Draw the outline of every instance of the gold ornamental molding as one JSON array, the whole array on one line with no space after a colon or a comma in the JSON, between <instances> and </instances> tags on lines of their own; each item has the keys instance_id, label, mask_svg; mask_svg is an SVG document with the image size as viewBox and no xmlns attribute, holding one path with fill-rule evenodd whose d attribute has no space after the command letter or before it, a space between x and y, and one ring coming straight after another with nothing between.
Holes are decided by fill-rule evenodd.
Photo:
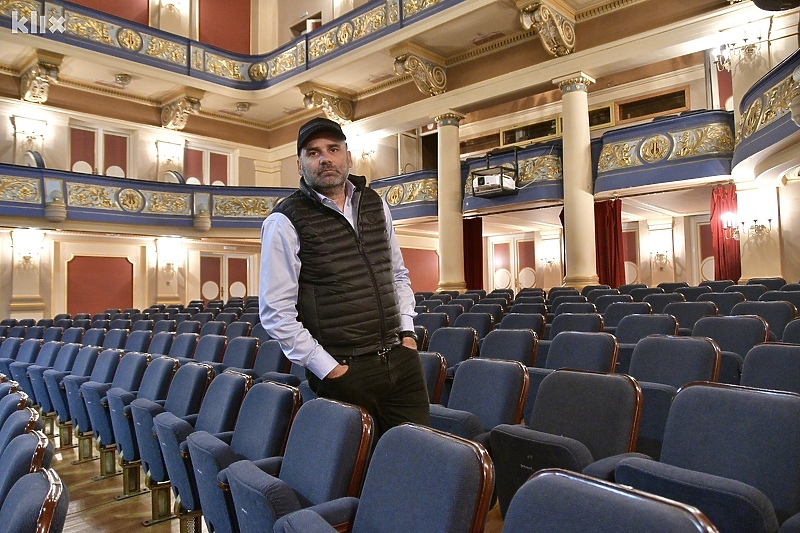
<instances>
[{"instance_id":1,"label":"gold ornamental molding","mask_svg":"<svg viewBox=\"0 0 800 533\"><path fill-rule=\"evenodd\" d=\"M588 86L595 83L595 79L581 71L559 78L553 79L552 83L559 87L563 93L578 91L587 91Z\"/></svg>"},{"instance_id":2,"label":"gold ornamental molding","mask_svg":"<svg viewBox=\"0 0 800 533\"><path fill-rule=\"evenodd\" d=\"M794 121L800 125L800 78L800 66L795 71L776 84L764 91L761 95L748 105L745 111L741 114L737 128L737 143L770 125L790 112Z\"/></svg>"},{"instance_id":3,"label":"gold ornamental molding","mask_svg":"<svg viewBox=\"0 0 800 533\"><path fill-rule=\"evenodd\" d=\"M168 103L164 104L161 109L161 122L163 127L174 130L183 130L188 120L190 114L199 114L201 106L201 99L204 95L204 91L186 87L177 97L173 97L166 100Z\"/></svg>"},{"instance_id":4,"label":"gold ornamental molding","mask_svg":"<svg viewBox=\"0 0 800 533\"><path fill-rule=\"evenodd\" d=\"M375 189L378 194L384 198L389 206L394 207L415 203L426 202L434 202L438 200L438 182L437 178L427 178Z\"/></svg>"},{"instance_id":5,"label":"gold ornamental molding","mask_svg":"<svg viewBox=\"0 0 800 533\"><path fill-rule=\"evenodd\" d=\"M299 87L304 96L303 101L304 107L311 109L317 108L322 109L327 118L343 125L351 122L354 116L355 100L352 94L341 92L310 82L301 84Z\"/></svg>"},{"instance_id":6,"label":"gold ornamental molding","mask_svg":"<svg viewBox=\"0 0 800 533\"><path fill-rule=\"evenodd\" d=\"M35 103L42 103L47 102L50 84L58 83L59 68L64 56L60 54L50 52L43 50L37 50L35 57L31 60L27 66L22 69L20 79L20 98L24 101Z\"/></svg>"},{"instance_id":7,"label":"gold ornamental molding","mask_svg":"<svg viewBox=\"0 0 800 533\"><path fill-rule=\"evenodd\" d=\"M447 112L442 114L435 117L434 119L436 123L439 127L444 126L459 126L460 122L466 117L464 115L454 112Z\"/></svg>"},{"instance_id":8,"label":"gold ornamental molding","mask_svg":"<svg viewBox=\"0 0 800 533\"><path fill-rule=\"evenodd\" d=\"M395 73L399 76L409 75L421 93L431 96L435 96L445 92L447 80L445 59L438 55L410 44L405 45L391 49L390 54L395 57L394 66Z\"/></svg>"},{"instance_id":9,"label":"gold ornamental molding","mask_svg":"<svg viewBox=\"0 0 800 533\"><path fill-rule=\"evenodd\" d=\"M256 198L252 197L238 196L213 195L213 215L220 217L252 217L263 218L269 215L279 199L278 197L262 197Z\"/></svg>"},{"instance_id":10,"label":"gold ornamental molding","mask_svg":"<svg viewBox=\"0 0 800 533\"><path fill-rule=\"evenodd\" d=\"M39 180L35 178L26 178L14 176L0 175L0 201L31 204L40 204L42 201L42 195L40 187Z\"/></svg>"},{"instance_id":11,"label":"gold ornamental molding","mask_svg":"<svg viewBox=\"0 0 800 533\"><path fill-rule=\"evenodd\" d=\"M532 29L536 31L546 51L555 57L562 57L575 51L575 22L574 15L567 15L557 8L549 6L542 2L530 2L530 0L517 0L517 6L520 10L520 20L523 27L526 31Z\"/></svg>"}]
</instances>

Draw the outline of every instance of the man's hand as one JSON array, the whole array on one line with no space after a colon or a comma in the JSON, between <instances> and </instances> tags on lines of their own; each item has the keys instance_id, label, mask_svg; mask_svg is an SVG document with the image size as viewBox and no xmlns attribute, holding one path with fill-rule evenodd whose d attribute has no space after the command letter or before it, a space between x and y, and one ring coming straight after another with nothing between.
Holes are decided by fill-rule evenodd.
<instances>
[{"instance_id":1,"label":"man's hand","mask_svg":"<svg viewBox=\"0 0 800 533\"><path fill-rule=\"evenodd\" d=\"M418 349L417 344L417 342L411 337L404 337L401 342L403 346L404 346L410 349L416 350Z\"/></svg>"},{"instance_id":2,"label":"man's hand","mask_svg":"<svg viewBox=\"0 0 800 533\"><path fill-rule=\"evenodd\" d=\"M349 367L347 365L337 364L337 366L332 369L325 377L324 379L334 379L340 377L346 373Z\"/></svg>"}]
</instances>

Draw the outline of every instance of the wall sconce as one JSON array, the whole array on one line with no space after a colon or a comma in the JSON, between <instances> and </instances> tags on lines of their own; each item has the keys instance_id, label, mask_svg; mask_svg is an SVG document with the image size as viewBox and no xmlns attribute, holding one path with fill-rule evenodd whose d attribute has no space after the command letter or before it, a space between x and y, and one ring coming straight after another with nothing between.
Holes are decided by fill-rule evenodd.
<instances>
[{"instance_id":1,"label":"wall sconce","mask_svg":"<svg viewBox=\"0 0 800 533\"><path fill-rule=\"evenodd\" d=\"M761 35L759 34L755 43L748 44L748 38L746 32L740 44L733 42L721 45L713 51L714 61L718 71L731 71L733 56L739 57L739 61L750 62L755 59L760 48Z\"/></svg>"},{"instance_id":2,"label":"wall sconce","mask_svg":"<svg viewBox=\"0 0 800 533\"><path fill-rule=\"evenodd\" d=\"M173 277L175 273L175 268L174 263L170 262L167 262L162 268L163 273L168 277Z\"/></svg>"},{"instance_id":3,"label":"wall sconce","mask_svg":"<svg viewBox=\"0 0 800 533\"><path fill-rule=\"evenodd\" d=\"M170 237L162 237L157 240L158 261L161 266L161 271L168 280L176 275L181 262L181 255L183 251L180 238Z\"/></svg>"},{"instance_id":4,"label":"wall sconce","mask_svg":"<svg viewBox=\"0 0 800 533\"><path fill-rule=\"evenodd\" d=\"M654 267L661 271L663 271L666 267L670 265L668 256L668 252L656 252L651 254L651 260Z\"/></svg>"},{"instance_id":5,"label":"wall sconce","mask_svg":"<svg viewBox=\"0 0 800 533\"><path fill-rule=\"evenodd\" d=\"M754 219L752 224L747 230L748 239L754 238L760 240L767 236L771 231L771 218L767 220L768 224L759 224L757 219ZM746 223L742 222L743 229Z\"/></svg>"},{"instance_id":6,"label":"wall sconce","mask_svg":"<svg viewBox=\"0 0 800 533\"><path fill-rule=\"evenodd\" d=\"M726 240L732 239L738 241L740 240L740 232L738 226L736 222L736 216L732 213L728 212L721 215L721 220L723 227L723 233Z\"/></svg>"},{"instance_id":7,"label":"wall sconce","mask_svg":"<svg viewBox=\"0 0 800 533\"><path fill-rule=\"evenodd\" d=\"M36 229L17 229L12 232L12 247L14 251L14 256L16 260L15 266L23 270L31 270L35 268L38 262L42 248L45 235L44 231Z\"/></svg>"},{"instance_id":8,"label":"wall sconce","mask_svg":"<svg viewBox=\"0 0 800 533\"><path fill-rule=\"evenodd\" d=\"M161 8L174 13L181 13L185 8L185 4L184 0L170 0L161 2Z\"/></svg>"}]
</instances>

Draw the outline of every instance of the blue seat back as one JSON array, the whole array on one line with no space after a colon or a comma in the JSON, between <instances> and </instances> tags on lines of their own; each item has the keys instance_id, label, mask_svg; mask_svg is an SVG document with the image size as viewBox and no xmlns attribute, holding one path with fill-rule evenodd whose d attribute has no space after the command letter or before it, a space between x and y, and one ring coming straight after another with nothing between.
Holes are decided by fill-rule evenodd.
<instances>
[{"instance_id":1,"label":"blue seat back","mask_svg":"<svg viewBox=\"0 0 800 533\"><path fill-rule=\"evenodd\" d=\"M85 331L82 327L68 327L62 336L62 342L67 343L82 343L82 339Z\"/></svg>"},{"instance_id":2,"label":"blue seat back","mask_svg":"<svg viewBox=\"0 0 800 533\"><path fill-rule=\"evenodd\" d=\"M616 363L618 351L618 343L615 337L609 333L597 332L564 331L557 334L552 340L549 348L545 366L549 369L567 368L599 372L613 372Z\"/></svg>"},{"instance_id":3,"label":"blue seat back","mask_svg":"<svg viewBox=\"0 0 800 533\"><path fill-rule=\"evenodd\" d=\"M675 292L682 294L685 298L687 302L692 302L696 301L699 295L708 293L712 291L711 287L705 286L694 286L692 287L683 287L675 289L674 293Z\"/></svg>"},{"instance_id":4,"label":"blue seat back","mask_svg":"<svg viewBox=\"0 0 800 533\"><path fill-rule=\"evenodd\" d=\"M731 312L731 316L746 315L756 315L761 317L767 322L770 332L774 334L776 342L782 338L786 325L797 317L797 308L791 303L787 301L777 300L773 301L746 301L735 305Z\"/></svg>"},{"instance_id":5,"label":"blue seat back","mask_svg":"<svg viewBox=\"0 0 800 533\"><path fill-rule=\"evenodd\" d=\"M744 359L740 384L749 387L771 389L800 393L800 345L794 344L770 343L763 343L755 346L749 350Z\"/></svg>"},{"instance_id":6,"label":"blue seat back","mask_svg":"<svg viewBox=\"0 0 800 533\"><path fill-rule=\"evenodd\" d=\"M206 431L210 433L219 433L233 429L243 400L248 390L252 385L252 378L243 374L226 371L214 378L209 386L202 403L194 427L195 431Z\"/></svg>"},{"instance_id":7,"label":"blue seat back","mask_svg":"<svg viewBox=\"0 0 800 533\"><path fill-rule=\"evenodd\" d=\"M761 295L767 292L767 287L761 284L754 284L738 285L739 284L726 287L722 292L739 292L743 294L746 300L751 300L755 301L759 299Z\"/></svg>"},{"instance_id":8,"label":"blue seat back","mask_svg":"<svg viewBox=\"0 0 800 533\"><path fill-rule=\"evenodd\" d=\"M721 350L733 352L744 358L747 353L753 346L767 341L769 328L763 317L742 315L740 316L718 316L704 317L698 320L692 331L692 336L701 336L708 337L716 341Z\"/></svg>"},{"instance_id":9,"label":"blue seat back","mask_svg":"<svg viewBox=\"0 0 800 533\"><path fill-rule=\"evenodd\" d=\"M452 368L457 363L474 356L477 352L477 333L472 328L452 327L438 329L431 335L428 346L428 351L438 352L444 356L447 362L448 368Z\"/></svg>"},{"instance_id":10,"label":"blue seat back","mask_svg":"<svg viewBox=\"0 0 800 533\"><path fill-rule=\"evenodd\" d=\"M84 334L82 339L82 343L84 346L88 345L102 347L104 339L106 334L106 330L101 328L92 328L87 330Z\"/></svg>"},{"instance_id":11,"label":"blue seat back","mask_svg":"<svg viewBox=\"0 0 800 533\"><path fill-rule=\"evenodd\" d=\"M705 316L714 316L719 314L715 303L708 301L686 301L684 302L675 302L668 304L664 307L663 314L669 314L675 317L678 322L679 328L687 328L691 330L699 319Z\"/></svg>"},{"instance_id":12,"label":"blue seat back","mask_svg":"<svg viewBox=\"0 0 800 533\"><path fill-rule=\"evenodd\" d=\"M645 296L650 294L661 293L665 292L663 288L659 287L638 287L630 290L629 294L633 297L634 302L642 302Z\"/></svg>"},{"instance_id":13,"label":"blue seat back","mask_svg":"<svg viewBox=\"0 0 800 533\"><path fill-rule=\"evenodd\" d=\"M254 365L257 351L259 346L257 338L241 336L229 339L222 360L223 363L229 367L245 369L252 369Z\"/></svg>"},{"instance_id":14,"label":"blue seat back","mask_svg":"<svg viewBox=\"0 0 800 533\"><path fill-rule=\"evenodd\" d=\"M103 349L124 349L128 335L128 330L124 329L110 329L106 334L102 344Z\"/></svg>"},{"instance_id":15,"label":"blue seat back","mask_svg":"<svg viewBox=\"0 0 800 533\"><path fill-rule=\"evenodd\" d=\"M152 332L148 330L138 330L136 331L131 331L128 336L123 349L127 352L131 351L136 352L147 352L152 338Z\"/></svg>"},{"instance_id":16,"label":"blue seat back","mask_svg":"<svg viewBox=\"0 0 800 533\"><path fill-rule=\"evenodd\" d=\"M475 415L487 431L500 424L518 424L522 419L522 412L528 387L528 374L524 365L517 361L480 358L467 359L456 370L447 406L449 408L468 412Z\"/></svg>"},{"instance_id":17,"label":"blue seat back","mask_svg":"<svg viewBox=\"0 0 800 533\"><path fill-rule=\"evenodd\" d=\"M284 355L279 342L273 339L263 341L259 347L254 363L253 369L257 375L262 375L267 372L275 372L284 373L288 372L289 362Z\"/></svg>"},{"instance_id":18,"label":"blue seat back","mask_svg":"<svg viewBox=\"0 0 800 533\"><path fill-rule=\"evenodd\" d=\"M229 324L228 325L225 330L225 334L228 339L231 340L237 337L244 337L249 335L252 329L252 325L248 322L240 321L237 320Z\"/></svg>"},{"instance_id":19,"label":"blue seat back","mask_svg":"<svg viewBox=\"0 0 800 533\"><path fill-rule=\"evenodd\" d=\"M225 322L213 320L203 324L201 328L200 335L202 336L210 334L221 335L225 333L226 326Z\"/></svg>"},{"instance_id":20,"label":"blue seat back","mask_svg":"<svg viewBox=\"0 0 800 533\"><path fill-rule=\"evenodd\" d=\"M704 337L693 337L666 335L652 335L640 340L634 348L628 373L639 381L665 384L678 389L689 383L696 381L717 381L719 374L721 356L719 346L711 339Z\"/></svg>"},{"instance_id":21,"label":"blue seat back","mask_svg":"<svg viewBox=\"0 0 800 533\"><path fill-rule=\"evenodd\" d=\"M714 303L717 307L718 313L719 315L728 316L731 314L733 307L737 304L746 300L744 295L739 292L712 292L699 295L696 301L709 301Z\"/></svg>"},{"instance_id":22,"label":"blue seat back","mask_svg":"<svg viewBox=\"0 0 800 533\"><path fill-rule=\"evenodd\" d=\"M55 326L51 326L46 329L42 338L44 342L56 341L60 341L62 337L64 332L64 328Z\"/></svg>"},{"instance_id":23,"label":"blue seat back","mask_svg":"<svg viewBox=\"0 0 800 533\"><path fill-rule=\"evenodd\" d=\"M499 329L489 332L480 345L480 357L485 358L510 360L519 362L526 366L533 366L534 364L538 340L535 332L531 330L517 329Z\"/></svg>"},{"instance_id":24,"label":"blue seat back","mask_svg":"<svg viewBox=\"0 0 800 533\"><path fill-rule=\"evenodd\" d=\"M0 456L0 464L4 465L0 473L0 506L4 502L14 483L26 474L37 471L41 468L49 468L54 454L54 445L41 431L34 431L16 436L8 445Z\"/></svg>"},{"instance_id":25,"label":"blue seat back","mask_svg":"<svg viewBox=\"0 0 800 533\"><path fill-rule=\"evenodd\" d=\"M442 355L437 352L419 351L420 357L427 390L430 403L438 403L440 399L447 370L446 361Z\"/></svg>"},{"instance_id":26,"label":"blue seat back","mask_svg":"<svg viewBox=\"0 0 800 533\"><path fill-rule=\"evenodd\" d=\"M483 338L493 329L494 323L493 317L487 313L479 313L467 312L459 315L453 324L456 327L470 327L474 329L478 336L479 340Z\"/></svg>"},{"instance_id":27,"label":"blue seat back","mask_svg":"<svg viewBox=\"0 0 800 533\"><path fill-rule=\"evenodd\" d=\"M175 336L172 332L162 332L154 333L148 348L149 353L153 355L169 355Z\"/></svg>"},{"instance_id":28,"label":"blue seat back","mask_svg":"<svg viewBox=\"0 0 800 533\"><path fill-rule=\"evenodd\" d=\"M563 331L580 331L597 332L602 331L604 321L602 316L597 313L563 313L555 316L553 320L550 332L550 339L554 338L559 333Z\"/></svg>"},{"instance_id":29,"label":"blue seat back","mask_svg":"<svg viewBox=\"0 0 800 533\"><path fill-rule=\"evenodd\" d=\"M662 293L650 294L644 297L643 301L651 305L651 312L656 313L664 313L664 308L667 304L675 302L683 302L687 300L683 294L676 292L670 292L666 293Z\"/></svg>"},{"instance_id":30,"label":"blue seat back","mask_svg":"<svg viewBox=\"0 0 800 533\"><path fill-rule=\"evenodd\" d=\"M69 503L69 497L66 487L53 469L42 469L36 472L27 474L17 481L9 492L3 505L0 509L0 523L8 527L8 531L23 532L44 532L57 533L63 530Z\"/></svg>"},{"instance_id":31,"label":"blue seat back","mask_svg":"<svg viewBox=\"0 0 800 533\"><path fill-rule=\"evenodd\" d=\"M610 304L606 309L603 315L604 323L604 327L617 327L623 317L633 314L648 314L652 313L652 308L649 303L641 301L636 302L618 302Z\"/></svg>"},{"instance_id":32,"label":"blue seat back","mask_svg":"<svg viewBox=\"0 0 800 533\"><path fill-rule=\"evenodd\" d=\"M615 335L620 344L634 344L643 338L653 334L670 335L678 335L678 323L674 316L667 314L635 314L623 317L616 328Z\"/></svg>"},{"instance_id":33,"label":"blue seat back","mask_svg":"<svg viewBox=\"0 0 800 533\"><path fill-rule=\"evenodd\" d=\"M171 352L171 357L190 357L199 362L212 362L216 363L221 362L226 348L228 339L223 335L209 335L199 336L199 334L190 333L176 336L173 348L180 347L181 342L184 342L188 345L183 349L181 354ZM191 344L191 352L188 350ZM189 353L189 355L183 355L183 353Z\"/></svg>"}]
</instances>

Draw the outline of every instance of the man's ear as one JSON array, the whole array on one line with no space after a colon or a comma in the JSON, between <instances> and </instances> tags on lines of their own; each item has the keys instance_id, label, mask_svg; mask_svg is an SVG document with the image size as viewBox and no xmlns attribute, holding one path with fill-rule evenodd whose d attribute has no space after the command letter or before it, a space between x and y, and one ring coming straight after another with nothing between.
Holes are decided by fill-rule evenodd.
<instances>
[{"instance_id":1,"label":"man's ear","mask_svg":"<svg viewBox=\"0 0 800 533\"><path fill-rule=\"evenodd\" d=\"M303 174L302 169L301 162L299 158L299 156L296 161L297 166L298 174L302 175Z\"/></svg>"},{"instance_id":2,"label":"man's ear","mask_svg":"<svg viewBox=\"0 0 800 533\"><path fill-rule=\"evenodd\" d=\"M347 159L348 167L352 168L353 166L353 162L351 153L348 149L347 154Z\"/></svg>"}]
</instances>

